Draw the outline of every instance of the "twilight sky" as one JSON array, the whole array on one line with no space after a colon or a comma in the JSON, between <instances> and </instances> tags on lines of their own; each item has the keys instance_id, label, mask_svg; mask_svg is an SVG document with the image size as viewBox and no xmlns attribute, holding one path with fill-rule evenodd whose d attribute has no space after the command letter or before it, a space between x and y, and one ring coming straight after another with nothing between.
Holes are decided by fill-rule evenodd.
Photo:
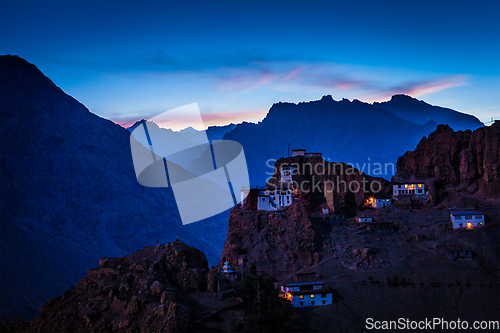
<instances>
[{"instance_id":1,"label":"twilight sky","mask_svg":"<svg viewBox=\"0 0 500 333\"><path fill-rule=\"evenodd\" d=\"M476 115L483 122L500 116L500 1L427 0L305 1L193 1L187 0L165 1L0 1L0 54L17 54L35 65L67 93L74 97L95 113L125 126L186 104L198 102L206 126L234 122L261 120L274 102L283 101L297 102L316 100L329 93L336 100L346 98L370 102L387 100L395 93L405 93L433 104Z\"/></svg>"}]
</instances>

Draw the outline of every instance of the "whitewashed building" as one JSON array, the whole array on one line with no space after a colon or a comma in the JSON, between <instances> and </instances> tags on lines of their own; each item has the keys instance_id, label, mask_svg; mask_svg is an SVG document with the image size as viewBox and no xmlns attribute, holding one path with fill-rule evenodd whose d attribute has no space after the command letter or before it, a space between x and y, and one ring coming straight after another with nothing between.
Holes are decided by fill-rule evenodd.
<instances>
[{"instance_id":1,"label":"whitewashed building","mask_svg":"<svg viewBox=\"0 0 500 333\"><path fill-rule=\"evenodd\" d=\"M292 152L292 157L300 156L309 157L320 157L323 155L320 153L315 153L317 152L310 153L312 152L307 153L306 150L307 149L293 149Z\"/></svg>"},{"instance_id":2,"label":"whitewashed building","mask_svg":"<svg viewBox=\"0 0 500 333\"><path fill-rule=\"evenodd\" d=\"M280 288L285 298L291 302L294 307L302 307L321 306L333 304L333 295L331 290L325 284L317 282L303 282L301 283L293 283L285 284Z\"/></svg>"},{"instance_id":3,"label":"whitewashed building","mask_svg":"<svg viewBox=\"0 0 500 333\"><path fill-rule=\"evenodd\" d=\"M393 197L396 198L399 196L409 195L414 196L427 196L427 192L425 188L425 184L423 183L400 183L402 184L397 184L393 185Z\"/></svg>"},{"instance_id":4,"label":"whitewashed building","mask_svg":"<svg viewBox=\"0 0 500 333\"><path fill-rule=\"evenodd\" d=\"M451 211L450 214L450 220L454 229L471 229L479 227L484 226L484 213L480 211Z\"/></svg>"},{"instance_id":5,"label":"whitewashed building","mask_svg":"<svg viewBox=\"0 0 500 333\"><path fill-rule=\"evenodd\" d=\"M378 209L387 207L391 205L391 199L389 198L375 198L372 202L372 207Z\"/></svg>"},{"instance_id":6,"label":"whitewashed building","mask_svg":"<svg viewBox=\"0 0 500 333\"><path fill-rule=\"evenodd\" d=\"M272 211L280 211L285 207L289 206L293 203L293 199L292 190L289 189L285 190L264 190L259 192L257 206L257 210Z\"/></svg>"},{"instance_id":7,"label":"whitewashed building","mask_svg":"<svg viewBox=\"0 0 500 333\"><path fill-rule=\"evenodd\" d=\"M282 165L280 169L281 175L281 182L288 183L288 184L292 182L294 173L295 173L296 167L295 167L288 165Z\"/></svg>"},{"instance_id":8,"label":"whitewashed building","mask_svg":"<svg viewBox=\"0 0 500 333\"><path fill-rule=\"evenodd\" d=\"M292 157L301 156L305 156L306 150L307 149L293 149L292 152Z\"/></svg>"},{"instance_id":9,"label":"whitewashed building","mask_svg":"<svg viewBox=\"0 0 500 333\"><path fill-rule=\"evenodd\" d=\"M361 216L360 217L356 217L356 221L359 223L368 223L372 222L372 218L371 217Z\"/></svg>"}]
</instances>

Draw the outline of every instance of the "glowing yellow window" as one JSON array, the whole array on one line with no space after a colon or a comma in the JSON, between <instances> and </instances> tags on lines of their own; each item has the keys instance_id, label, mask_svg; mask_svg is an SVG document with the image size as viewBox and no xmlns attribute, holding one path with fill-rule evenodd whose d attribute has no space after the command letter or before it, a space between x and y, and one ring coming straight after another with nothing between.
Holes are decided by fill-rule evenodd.
<instances>
[{"instance_id":1,"label":"glowing yellow window","mask_svg":"<svg viewBox=\"0 0 500 333\"><path fill-rule=\"evenodd\" d=\"M422 186L422 184L418 184L418 187L421 188Z\"/></svg>"},{"instance_id":2,"label":"glowing yellow window","mask_svg":"<svg viewBox=\"0 0 500 333\"><path fill-rule=\"evenodd\" d=\"M315 294L311 294L310 296L311 298L315 298Z\"/></svg>"},{"instance_id":3,"label":"glowing yellow window","mask_svg":"<svg viewBox=\"0 0 500 333\"><path fill-rule=\"evenodd\" d=\"M299 299L303 299L304 297L304 295L299 295Z\"/></svg>"},{"instance_id":4,"label":"glowing yellow window","mask_svg":"<svg viewBox=\"0 0 500 333\"><path fill-rule=\"evenodd\" d=\"M467 223L467 228L470 229L472 228L472 224L471 223Z\"/></svg>"}]
</instances>

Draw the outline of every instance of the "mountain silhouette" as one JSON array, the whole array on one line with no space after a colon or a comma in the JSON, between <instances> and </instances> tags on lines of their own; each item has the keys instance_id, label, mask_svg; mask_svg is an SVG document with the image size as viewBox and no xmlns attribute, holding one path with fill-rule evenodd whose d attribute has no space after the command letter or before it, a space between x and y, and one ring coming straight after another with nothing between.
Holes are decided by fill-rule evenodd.
<instances>
[{"instance_id":1,"label":"mountain silhouette","mask_svg":"<svg viewBox=\"0 0 500 333\"><path fill-rule=\"evenodd\" d=\"M245 123L237 125L232 131L225 135L224 139L235 140L243 145L248 162L251 185L263 185L272 172L274 160L288 154L288 148L303 148L311 152L320 152L327 161L352 163L355 167L368 174L389 179L393 175L397 158L415 147L422 137L435 130L437 124L432 119L422 126L405 120L381 108L356 100L350 101L346 99L337 102L329 95L317 101L297 103L278 103L273 105L265 118L257 124Z\"/></svg>"},{"instance_id":2,"label":"mountain silhouette","mask_svg":"<svg viewBox=\"0 0 500 333\"><path fill-rule=\"evenodd\" d=\"M379 103L372 103L375 107L387 110L387 111L396 115L401 118L414 123L422 125L426 123L430 120L434 120L438 124L447 124L456 131L468 129L473 129L484 126L475 116L463 113L447 108L431 105L425 102L403 94L393 95L390 101Z\"/></svg>"},{"instance_id":3,"label":"mountain silhouette","mask_svg":"<svg viewBox=\"0 0 500 333\"><path fill-rule=\"evenodd\" d=\"M2 263L0 299L3 319L17 315L27 318L34 317L46 300L54 297L73 285L104 256L121 256L157 242L164 243L179 239L204 251L211 264L218 261L227 234L228 212L197 223L182 226L171 188L150 188L139 185L133 167L130 146L130 132L116 124L91 113L80 103L66 94L32 64L16 56L0 57L0 101L1 121L0 126L1 158L0 179L1 259Z\"/></svg>"}]
</instances>

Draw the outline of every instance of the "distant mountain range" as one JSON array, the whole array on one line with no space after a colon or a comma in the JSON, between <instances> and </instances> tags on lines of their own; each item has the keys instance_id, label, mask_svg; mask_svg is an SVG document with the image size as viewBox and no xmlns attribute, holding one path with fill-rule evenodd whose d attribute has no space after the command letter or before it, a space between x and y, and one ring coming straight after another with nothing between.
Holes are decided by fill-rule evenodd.
<instances>
[{"instance_id":1,"label":"distant mountain range","mask_svg":"<svg viewBox=\"0 0 500 333\"><path fill-rule=\"evenodd\" d=\"M258 186L264 185L274 163L273 159L287 156L292 148L304 148L310 151L320 152L331 161L350 163L367 174L389 178L394 175L397 158L406 152L415 148L420 139L435 130L438 124L446 124L457 130L469 128L473 129L484 126L476 117L449 109L431 105L406 95L394 95L388 102L368 104L357 100L350 101L346 99L337 102L330 96L324 96L321 100L301 103L278 103L273 105L265 118L257 124L251 123L233 124L219 127L215 126L209 127L206 132L210 140L223 138L240 142L244 147L249 169L251 185ZM199 132L191 128L177 132L164 128L165 140L172 140L174 136L182 136L188 140L198 140ZM378 173L379 162L383 167L383 174Z\"/></svg>"},{"instance_id":2,"label":"distant mountain range","mask_svg":"<svg viewBox=\"0 0 500 333\"><path fill-rule=\"evenodd\" d=\"M226 237L229 212L195 223L182 226L171 188L146 188L138 184L133 167L130 149L130 132L119 126L90 112L80 103L66 94L33 65L16 56L1 56L0 61L0 152L2 157L0 163L0 250L2 263L0 293L0 319L18 314L26 318L33 317L46 300L61 293L86 275L87 269L95 267L101 256L121 256L147 245L170 242L177 238L204 251L210 264L218 262ZM288 147L320 152L330 161L358 163L357 168L369 174L374 174L363 163L393 163L408 150L413 150L422 137L433 131L438 123L432 119L425 123L416 123L403 119L414 110L428 109L427 104L406 96L392 98L398 101L371 105L355 100L334 101L331 96L324 96L321 100L304 103L278 103L273 105L265 119L257 124L247 123L209 128L207 134L210 140L228 139L240 142L244 147L252 185L263 185L275 161L267 161L288 155ZM438 108L446 121L454 126L461 126L467 118L473 126L482 126L476 118L448 109ZM195 141L199 133L192 128L177 132L165 130L165 135L182 135ZM400 113L395 105L407 105Z\"/></svg>"},{"instance_id":3,"label":"distant mountain range","mask_svg":"<svg viewBox=\"0 0 500 333\"><path fill-rule=\"evenodd\" d=\"M321 100L296 104L290 103L277 103L272 106L267 116L258 124L244 123L238 125L223 138L239 141L243 145L249 164L251 185L263 185L271 171L269 159L275 159L289 154L289 148L304 148L312 152L321 152L325 158L330 161L349 163L368 174L389 179L394 174L397 158L415 147L422 137L427 135L436 129L437 122L432 118L422 125L403 119L412 109L418 114L423 106L428 109L439 109L440 121L447 117L454 126L463 126L466 122L472 127L484 126L477 118L451 110L431 106L408 96L400 95L395 97L389 102L373 105L356 100L350 101L346 99L337 102L330 96L324 96ZM399 113L403 118L396 115L396 105L404 106L405 112ZM391 112L384 109L382 105L388 106ZM378 163L383 166L381 175Z\"/></svg>"}]
</instances>

